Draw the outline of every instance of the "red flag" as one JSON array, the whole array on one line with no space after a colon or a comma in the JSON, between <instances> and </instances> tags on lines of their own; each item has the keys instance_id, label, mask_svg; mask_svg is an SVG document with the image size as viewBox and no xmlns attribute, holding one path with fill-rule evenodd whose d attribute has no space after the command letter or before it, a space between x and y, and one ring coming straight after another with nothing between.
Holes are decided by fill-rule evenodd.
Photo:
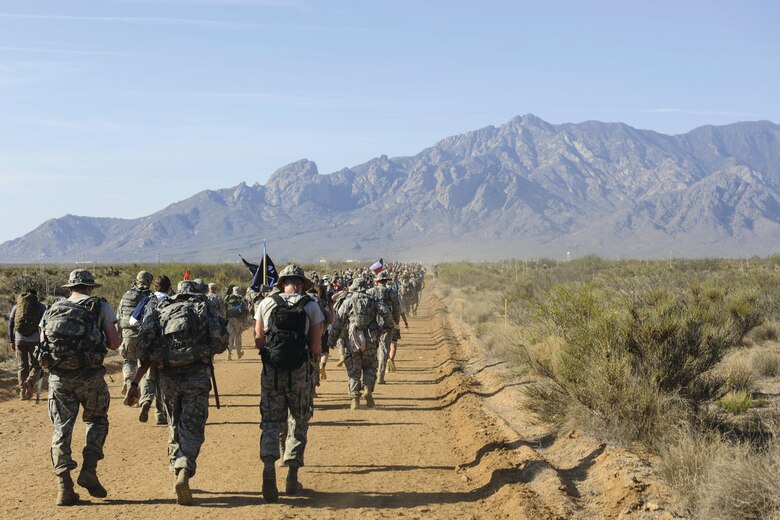
<instances>
[{"instance_id":1,"label":"red flag","mask_svg":"<svg viewBox=\"0 0 780 520\"><path fill-rule=\"evenodd\" d=\"M186 271L185 271L183 279L186 280L190 280L190 271L188 270Z\"/></svg>"}]
</instances>

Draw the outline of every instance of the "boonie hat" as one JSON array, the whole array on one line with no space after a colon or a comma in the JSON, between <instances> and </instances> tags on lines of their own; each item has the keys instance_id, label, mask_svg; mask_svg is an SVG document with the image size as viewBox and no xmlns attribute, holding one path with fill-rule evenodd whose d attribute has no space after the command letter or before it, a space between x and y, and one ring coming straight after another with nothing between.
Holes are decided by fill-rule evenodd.
<instances>
[{"instance_id":1,"label":"boonie hat","mask_svg":"<svg viewBox=\"0 0 780 520\"><path fill-rule=\"evenodd\" d=\"M70 272L68 283L63 285L64 288L68 288L80 285L95 287L101 287L101 284L96 283L92 274L90 271L83 269L77 269Z\"/></svg>"},{"instance_id":2,"label":"boonie hat","mask_svg":"<svg viewBox=\"0 0 780 520\"><path fill-rule=\"evenodd\" d=\"M387 281L391 280L391 278L388 272L384 271L381 272L375 275L375 281Z\"/></svg>"},{"instance_id":3,"label":"boonie hat","mask_svg":"<svg viewBox=\"0 0 780 520\"><path fill-rule=\"evenodd\" d=\"M201 294L200 288L196 282L191 280L183 280L178 283L176 292L179 294Z\"/></svg>"},{"instance_id":4,"label":"boonie hat","mask_svg":"<svg viewBox=\"0 0 780 520\"><path fill-rule=\"evenodd\" d=\"M153 276L150 272L141 270L137 275L135 281L142 285L148 286L152 284L153 280Z\"/></svg>"},{"instance_id":5,"label":"boonie hat","mask_svg":"<svg viewBox=\"0 0 780 520\"><path fill-rule=\"evenodd\" d=\"M296 264L290 264L283 269L279 274L278 283L276 284L280 287L286 278L300 278L303 282L303 291L306 291L312 284L311 280L306 277L303 269Z\"/></svg>"}]
</instances>

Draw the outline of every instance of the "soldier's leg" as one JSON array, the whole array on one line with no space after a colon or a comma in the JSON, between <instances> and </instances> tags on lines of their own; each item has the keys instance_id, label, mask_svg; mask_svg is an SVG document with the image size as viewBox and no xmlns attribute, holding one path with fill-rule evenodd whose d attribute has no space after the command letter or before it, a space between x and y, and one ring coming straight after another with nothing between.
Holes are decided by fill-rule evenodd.
<instances>
[{"instance_id":1,"label":"soldier's leg","mask_svg":"<svg viewBox=\"0 0 780 520\"><path fill-rule=\"evenodd\" d=\"M176 459L176 455L179 450L179 424L181 412L179 393L179 388L176 380L165 372L165 370L158 371L158 382L160 395L168 422L169 429L168 452L170 470L175 473L174 467Z\"/></svg>"},{"instance_id":2,"label":"soldier's leg","mask_svg":"<svg viewBox=\"0 0 780 520\"><path fill-rule=\"evenodd\" d=\"M91 495L102 498L108 495L98 479L96 471L98 461L104 458L103 449L109 428L108 413L110 402L109 390L104 378L105 370L100 370L98 374L81 382L76 391L79 400L83 406L83 413L82 418L86 425L86 441L83 450L83 460L82 469L77 481L80 486L87 488Z\"/></svg>"},{"instance_id":3,"label":"soldier's leg","mask_svg":"<svg viewBox=\"0 0 780 520\"><path fill-rule=\"evenodd\" d=\"M30 399L30 394L28 384L28 379L30 375L31 367L30 361L32 357L28 342L18 341L16 344L16 353L15 351L18 369L18 381L20 393L20 399L25 400Z\"/></svg>"},{"instance_id":4,"label":"soldier's leg","mask_svg":"<svg viewBox=\"0 0 780 520\"><path fill-rule=\"evenodd\" d=\"M280 458L280 434L281 424L287 422L288 409L285 388L288 379L282 370L275 378L275 369L270 366L264 366L261 378L261 399L260 403L261 421L260 457L264 462L268 460L274 462Z\"/></svg>"},{"instance_id":5,"label":"soldier's leg","mask_svg":"<svg viewBox=\"0 0 780 520\"><path fill-rule=\"evenodd\" d=\"M77 467L76 462L72 459L71 444L73 427L79 411L79 401L72 389L72 385L68 379L63 379L54 374L49 374L49 390L48 405L49 417L54 430L51 443L51 459L55 475L64 475Z\"/></svg>"},{"instance_id":6,"label":"soldier's leg","mask_svg":"<svg viewBox=\"0 0 780 520\"><path fill-rule=\"evenodd\" d=\"M347 370L348 380L348 391L351 398L360 398L362 387L361 382L362 364L360 351L353 351L350 345L345 341L345 347L342 352L344 356L344 364Z\"/></svg>"},{"instance_id":7,"label":"soldier's leg","mask_svg":"<svg viewBox=\"0 0 780 520\"><path fill-rule=\"evenodd\" d=\"M378 374L378 381L380 384L384 384L384 375L387 367L387 363L389 358L390 342L392 338L392 331L382 331L379 340L377 356L378 354L378 366L377 370Z\"/></svg>"},{"instance_id":8,"label":"soldier's leg","mask_svg":"<svg viewBox=\"0 0 780 520\"><path fill-rule=\"evenodd\" d=\"M120 352L123 358L122 369L124 379L123 394L130 385L130 384L134 378L137 370L137 355L136 353L137 337L125 336L123 338Z\"/></svg>"},{"instance_id":9,"label":"soldier's leg","mask_svg":"<svg viewBox=\"0 0 780 520\"><path fill-rule=\"evenodd\" d=\"M307 441L308 424L313 414L313 405L311 389L311 371L309 365L305 364L292 372L292 389L285 385L288 395L289 416L284 459L286 464L296 463L299 467L304 465L304 453Z\"/></svg>"},{"instance_id":10,"label":"soldier's leg","mask_svg":"<svg viewBox=\"0 0 780 520\"><path fill-rule=\"evenodd\" d=\"M177 381L180 388L180 407L181 411L178 423L178 448L175 452L174 470L186 470L190 478L196 474L197 460L201 447L205 439L205 427L208 416L208 405L211 383L208 368L185 377L179 377Z\"/></svg>"},{"instance_id":11,"label":"soldier's leg","mask_svg":"<svg viewBox=\"0 0 780 520\"><path fill-rule=\"evenodd\" d=\"M363 372L363 384L367 407L373 407L373 393L377 378L377 369L378 365L377 352L377 345L369 343L362 353L361 359Z\"/></svg>"}]
</instances>

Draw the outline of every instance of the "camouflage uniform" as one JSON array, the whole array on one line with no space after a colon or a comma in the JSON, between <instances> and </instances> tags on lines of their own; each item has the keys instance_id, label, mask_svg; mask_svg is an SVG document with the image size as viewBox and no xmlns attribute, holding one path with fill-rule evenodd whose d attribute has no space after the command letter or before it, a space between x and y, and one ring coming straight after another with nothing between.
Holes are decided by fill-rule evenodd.
<instances>
[{"instance_id":1,"label":"camouflage uniform","mask_svg":"<svg viewBox=\"0 0 780 520\"><path fill-rule=\"evenodd\" d=\"M86 426L86 442L82 452L83 456L82 470L79 476L79 484L88 488L91 495L105 498L106 492L97 479L96 472L97 463L104 457L103 449L109 428L108 412L110 396L104 377L103 357L106 351L102 343L105 339L105 329L114 326L117 320L112 308L103 299L92 299L99 304L96 313L91 315L97 329L93 337L84 332L83 341L90 343L86 357L72 357L67 361L57 362L49 368L49 383L48 406L49 417L54 430L50 450L54 474L60 478L60 492L57 505L72 505L78 502L79 496L74 493L70 472L78 466L72 457L71 445L73 429L80 407L83 407L82 419ZM64 286L68 288L83 285L98 287L89 271L78 269L71 273L69 283ZM56 342L59 335L47 327L49 322L54 320L51 313L58 312L56 302L43 316L40 327L46 333L48 342ZM79 304L90 299L89 295L73 292L67 301ZM46 343L46 351L51 351L51 343ZM79 360L73 365L73 359Z\"/></svg>"},{"instance_id":2,"label":"camouflage uniform","mask_svg":"<svg viewBox=\"0 0 780 520\"><path fill-rule=\"evenodd\" d=\"M138 332L138 327L131 327L128 323L132 313L135 309L138 302L133 302L131 306L126 306L122 303L126 301L130 303L131 293L140 293L140 299L151 294L149 287L153 280L152 275L146 271L140 271L137 275L132 289L127 292L123 296L118 309L118 318L119 326L122 337L122 344L120 348L120 353L123 359L122 368L124 380L124 389L129 385L134 378L137 370L138 362L137 350Z\"/></svg>"},{"instance_id":3,"label":"camouflage uniform","mask_svg":"<svg viewBox=\"0 0 780 520\"><path fill-rule=\"evenodd\" d=\"M360 351L347 336L345 340L343 351L345 364L348 374L348 389L350 396L353 400L353 407L355 407L364 389L367 402L371 407L373 402L372 394L376 383L378 362L377 357L377 350L380 331L376 318L380 316L385 326L394 327L394 321L390 310L382 301L369 296L372 307L373 318L365 334L366 347ZM354 302L356 292L363 292L362 286L356 279L350 287L354 292L348 296L338 310L335 321L332 325L329 340L330 346L334 346L345 330L349 330L350 320L354 320Z\"/></svg>"},{"instance_id":4,"label":"camouflage uniform","mask_svg":"<svg viewBox=\"0 0 780 520\"><path fill-rule=\"evenodd\" d=\"M207 357L225 351L227 344L227 333L224 320L219 316L219 310L214 302L201 293L201 286L190 281L179 282L177 294L171 297L168 304L185 299L205 301L208 336L204 340L207 344L191 344L190 349L210 353L187 364L169 366L164 353L167 340L163 335L160 317L162 303L150 306L145 313L139 339L139 357L158 366L159 389L169 426L168 453L171 471L177 475L176 491L180 504L190 504L192 499L187 480L195 474L197 466L196 461L205 438L205 427L208 416L208 405L211 388L211 365ZM179 492L186 488L186 497Z\"/></svg>"},{"instance_id":5,"label":"camouflage uniform","mask_svg":"<svg viewBox=\"0 0 780 520\"><path fill-rule=\"evenodd\" d=\"M281 423L288 422L289 413L288 433L284 453L284 461L288 464L294 461L299 466L304 466L304 453L307 441L308 423L313 414L312 383L312 365L307 362L294 370L278 369L269 363L264 362L261 378L261 426L260 457L264 460L269 458L274 461L280 459L280 433ZM262 321L265 331L269 330L271 313L276 304L272 298L265 298L257 307L255 321ZM306 332L311 326L322 322L324 318L317 303L312 300L304 307L307 314ZM279 294L283 298L293 304L303 296Z\"/></svg>"},{"instance_id":6,"label":"camouflage uniform","mask_svg":"<svg viewBox=\"0 0 780 520\"><path fill-rule=\"evenodd\" d=\"M384 322L380 330L380 335L378 343L378 376L380 384L384 382L384 375L386 370L390 352L390 345L394 338L394 335L401 318L401 304L397 293L388 287L380 285L376 286L368 290L367 294L383 302L390 309L393 319L393 325L385 325Z\"/></svg>"}]
</instances>

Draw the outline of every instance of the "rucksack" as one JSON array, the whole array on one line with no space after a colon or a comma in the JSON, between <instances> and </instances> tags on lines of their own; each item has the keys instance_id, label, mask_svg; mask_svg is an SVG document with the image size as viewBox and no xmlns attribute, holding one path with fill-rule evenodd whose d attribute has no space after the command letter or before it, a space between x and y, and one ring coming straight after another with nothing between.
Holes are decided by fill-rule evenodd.
<instances>
[{"instance_id":1,"label":"rucksack","mask_svg":"<svg viewBox=\"0 0 780 520\"><path fill-rule=\"evenodd\" d=\"M367 329L371 323L375 320L376 316L374 301L369 295L361 292L355 292L351 298L352 302L352 310L350 316L350 322L355 328L363 330Z\"/></svg>"},{"instance_id":2,"label":"rucksack","mask_svg":"<svg viewBox=\"0 0 780 520\"><path fill-rule=\"evenodd\" d=\"M130 326L129 319L142 299L151 294L151 291L147 289L143 290L133 287L123 294L119 304L118 314L119 328L124 329L137 330L140 325Z\"/></svg>"},{"instance_id":3,"label":"rucksack","mask_svg":"<svg viewBox=\"0 0 780 520\"><path fill-rule=\"evenodd\" d=\"M238 295L232 294L225 297L226 313L226 318L240 318L244 317L245 313L243 302L244 302L243 298Z\"/></svg>"},{"instance_id":4,"label":"rucksack","mask_svg":"<svg viewBox=\"0 0 780 520\"><path fill-rule=\"evenodd\" d=\"M276 305L272 310L269 320L269 329L266 335L266 341L261 352L263 362L280 369L295 369L301 366L308 359L308 340L306 330L307 315L304 307L312 300L304 294L295 304L290 304L278 294L272 297Z\"/></svg>"},{"instance_id":5,"label":"rucksack","mask_svg":"<svg viewBox=\"0 0 780 520\"><path fill-rule=\"evenodd\" d=\"M65 299L54 302L46 312L43 331L46 341L39 360L44 368L56 368L68 370L87 368L97 368L102 366L104 357L107 350L104 344L105 338L99 322L100 311L104 300L98 297L91 297L77 303Z\"/></svg>"},{"instance_id":6,"label":"rucksack","mask_svg":"<svg viewBox=\"0 0 780 520\"><path fill-rule=\"evenodd\" d=\"M16 304L15 321L15 330L24 336L29 336L38 332L38 326L42 316L40 309L40 303L35 294L31 293L24 293L18 296Z\"/></svg>"},{"instance_id":7,"label":"rucksack","mask_svg":"<svg viewBox=\"0 0 780 520\"><path fill-rule=\"evenodd\" d=\"M209 316L207 302L205 296L177 295L159 303L157 307L162 338L162 344L158 359L166 366L178 366L191 364L197 362L207 362L212 353L210 347L211 340L209 332Z\"/></svg>"}]
</instances>

